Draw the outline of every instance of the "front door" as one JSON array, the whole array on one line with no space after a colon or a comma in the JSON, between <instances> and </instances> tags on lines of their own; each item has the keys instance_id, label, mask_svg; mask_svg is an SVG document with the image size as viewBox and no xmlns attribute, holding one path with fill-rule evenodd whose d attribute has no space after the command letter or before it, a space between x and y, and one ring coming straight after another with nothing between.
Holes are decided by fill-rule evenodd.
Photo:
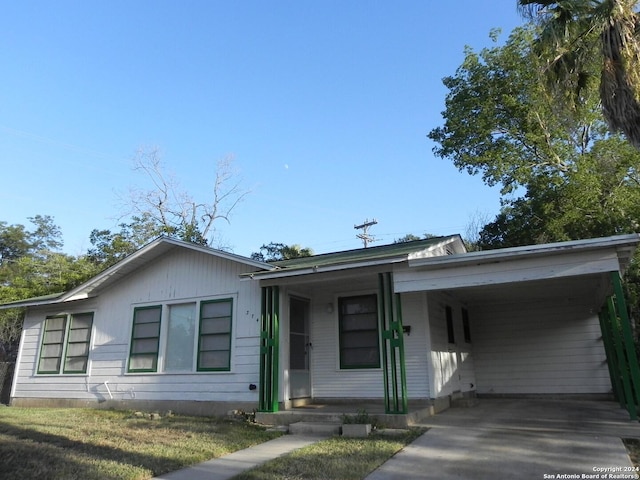
<instances>
[{"instance_id":1,"label":"front door","mask_svg":"<svg viewBox=\"0 0 640 480\"><path fill-rule=\"evenodd\" d=\"M289 320L289 348L290 388L289 395L290 399L299 399L311 396L309 365L309 351L311 346L309 332L309 301L307 300L295 297L290 297Z\"/></svg>"}]
</instances>

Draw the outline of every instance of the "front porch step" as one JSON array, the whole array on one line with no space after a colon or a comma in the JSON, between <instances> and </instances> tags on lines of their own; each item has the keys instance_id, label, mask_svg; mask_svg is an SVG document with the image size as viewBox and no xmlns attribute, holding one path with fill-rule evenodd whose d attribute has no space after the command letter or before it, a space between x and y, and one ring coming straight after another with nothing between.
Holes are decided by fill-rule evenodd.
<instances>
[{"instance_id":1,"label":"front porch step","mask_svg":"<svg viewBox=\"0 0 640 480\"><path fill-rule=\"evenodd\" d=\"M309 434L336 435L340 434L342 425L341 423L313 422L298 422L289 424L289 434Z\"/></svg>"}]
</instances>

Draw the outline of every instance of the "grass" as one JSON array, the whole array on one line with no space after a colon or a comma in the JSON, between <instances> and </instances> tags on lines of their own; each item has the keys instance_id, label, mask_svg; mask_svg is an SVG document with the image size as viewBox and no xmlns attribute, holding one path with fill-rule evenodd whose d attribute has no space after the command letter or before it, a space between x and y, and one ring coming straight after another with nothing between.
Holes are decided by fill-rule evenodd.
<instances>
[{"instance_id":1,"label":"grass","mask_svg":"<svg viewBox=\"0 0 640 480\"><path fill-rule=\"evenodd\" d=\"M258 426L224 419L180 416L168 416L154 420L133 416L131 412L85 409L49 409L0 407L0 470L2 478L86 480L142 480L251 446L279 436L277 432L267 432Z\"/></svg>"},{"instance_id":2,"label":"grass","mask_svg":"<svg viewBox=\"0 0 640 480\"><path fill-rule=\"evenodd\" d=\"M409 443L419 436L424 430L412 429L403 434L391 436L376 434L360 439L334 437L295 451L289 455L278 458L238 476L233 480L317 480L324 479L361 480Z\"/></svg>"}]
</instances>

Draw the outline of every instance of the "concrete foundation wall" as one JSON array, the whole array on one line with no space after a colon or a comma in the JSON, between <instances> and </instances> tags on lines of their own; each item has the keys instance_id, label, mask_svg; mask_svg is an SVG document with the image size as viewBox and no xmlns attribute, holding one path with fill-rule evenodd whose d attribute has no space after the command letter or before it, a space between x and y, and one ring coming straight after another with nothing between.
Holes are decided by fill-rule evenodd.
<instances>
[{"instance_id":1,"label":"concrete foundation wall","mask_svg":"<svg viewBox=\"0 0 640 480\"><path fill-rule=\"evenodd\" d=\"M165 412L170 410L175 413L186 415L203 416L224 416L231 410L241 410L247 412L252 412L258 408L257 403L249 402L224 402L202 401L167 401L131 400L115 401L109 400L102 402L86 400L50 398L13 398L11 405L17 407L40 408L88 408L141 411L146 412Z\"/></svg>"}]
</instances>

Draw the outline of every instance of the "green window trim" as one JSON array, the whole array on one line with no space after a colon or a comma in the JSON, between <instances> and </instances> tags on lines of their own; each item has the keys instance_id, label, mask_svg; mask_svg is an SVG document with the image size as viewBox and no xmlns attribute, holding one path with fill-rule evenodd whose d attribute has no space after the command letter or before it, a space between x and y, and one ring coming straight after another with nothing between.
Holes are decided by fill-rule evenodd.
<instances>
[{"instance_id":1,"label":"green window trim","mask_svg":"<svg viewBox=\"0 0 640 480\"><path fill-rule=\"evenodd\" d=\"M39 374L59 374L63 354L65 334L66 334L67 316L65 315L54 316L46 317L44 327L43 337L41 343L40 354L37 372ZM51 364L55 364L55 368L50 367Z\"/></svg>"},{"instance_id":2,"label":"green window trim","mask_svg":"<svg viewBox=\"0 0 640 480\"><path fill-rule=\"evenodd\" d=\"M155 306L138 307L134 308L134 314L130 349L128 367L127 371L131 373L140 373L157 372L161 330L162 312L162 305L153 305Z\"/></svg>"},{"instance_id":3,"label":"green window trim","mask_svg":"<svg viewBox=\"0 0 640 480\"><path fill-rule=\"evenodd\" d=\"M93 322L93 313L88 313L84 314L75 314L70 316L65 353L65 357L63 373L86 373L88 365L88 360ZM80 369L76 365L81 365Z\"/></svg>"},{"instance_id":4,"label":"green window trim","mask_svg":"<svg viewBox=\"0 0 640 480\"><path fill-rule=\"evenodd\" d=\"M339 343L340 369L346 370L355 369L376 369L381 367L380 354L380 340L378 314L378 303L376 294L339 297Z\"/></svg>"},{"instance_id":5,"label":"green window trim","mask_svg":"<svg viewBox=\"0 0 640 480\"><path fill-rule=\"evenodd\" d=\"M41 344L37 372L39 374L86 374L88 369L88 363L93 325L93 312L69 314L49 316L45 319L43 336Z\"/></svg>"},{"instance_id":6,"label":"green window trim","mask_svg":"<svg viewBox=\"0 0 640 480\"><path fill-rule=\"evenodd\" d=\"M198 335L197 372L231 371L231 347L233 316L233 298L225 298L200 302L200 313Z\"/></svg>"}]
</instances>

